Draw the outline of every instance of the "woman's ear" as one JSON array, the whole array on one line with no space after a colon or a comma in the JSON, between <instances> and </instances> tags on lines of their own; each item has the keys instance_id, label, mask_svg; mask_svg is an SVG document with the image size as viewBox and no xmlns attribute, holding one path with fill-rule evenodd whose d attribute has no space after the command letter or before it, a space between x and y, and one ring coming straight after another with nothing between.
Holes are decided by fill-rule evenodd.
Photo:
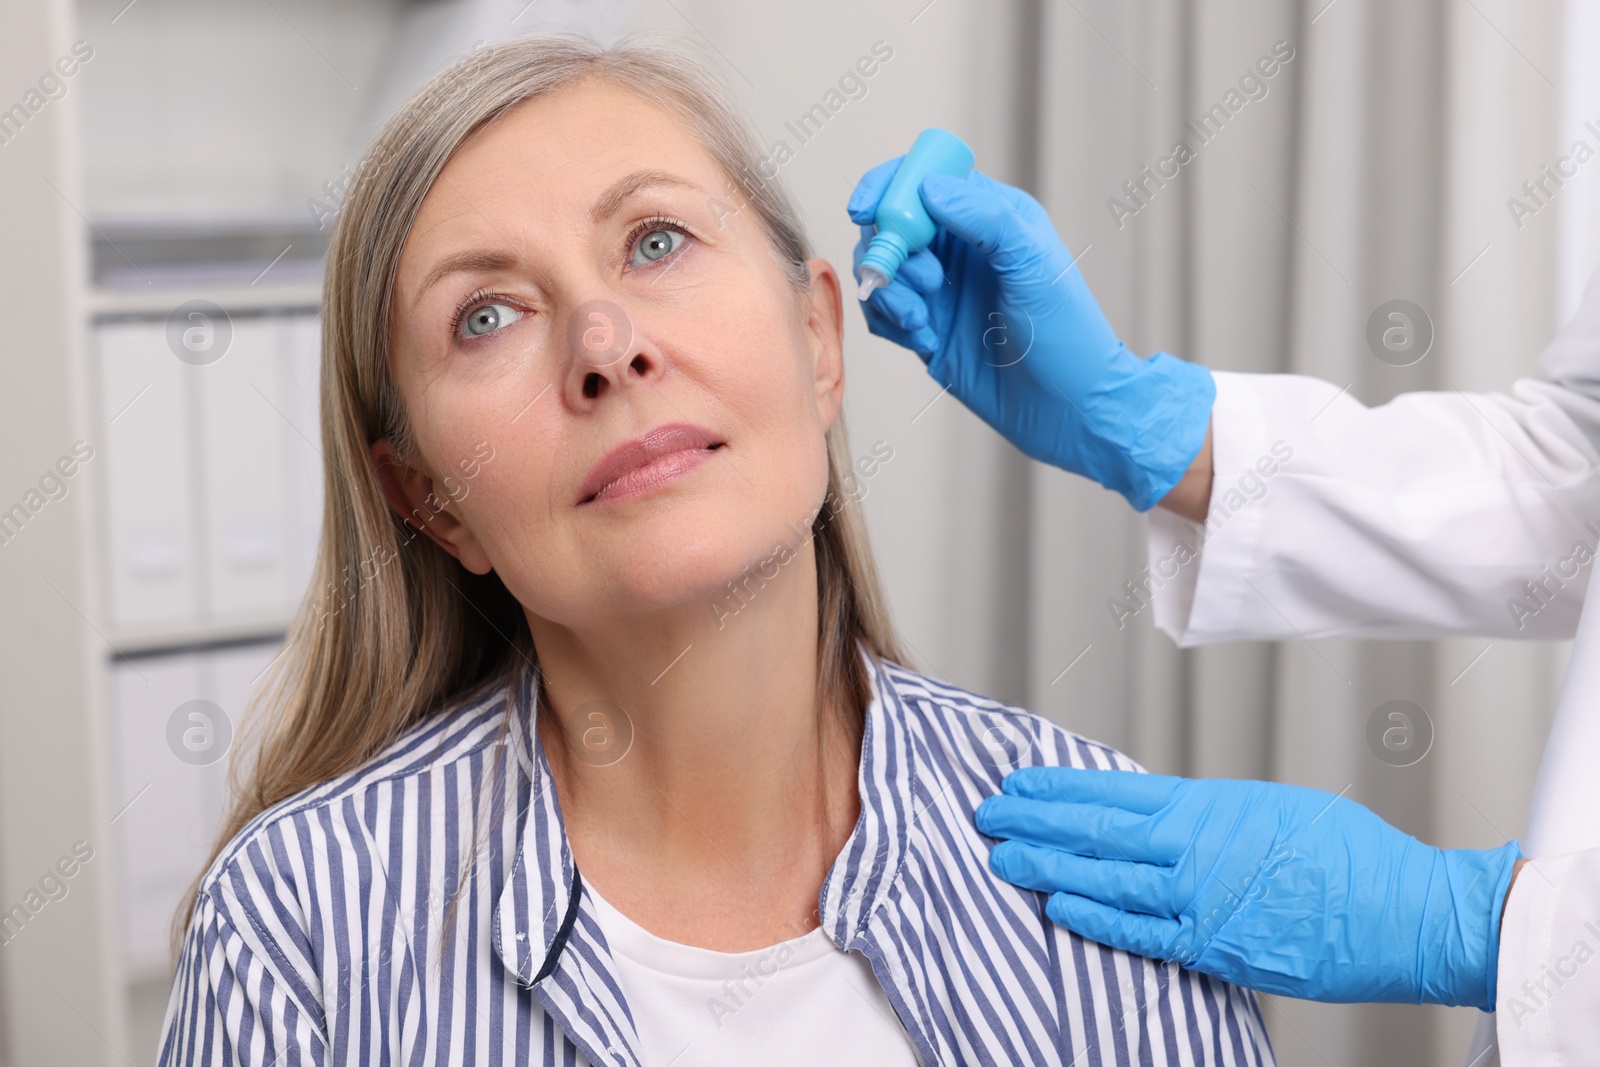
<instances>
[{"instance_id":1,"label":"woman's ear","mask_svg":"<svg viewBox=\"0 0 1600 1067\"><path fill-rule=\"evenodd\" d=\"M807 333L812 346L815 372L816 395L825 430L830 429L842 404L844 377L842 350L843 318L840 282L834 269L826 259L812 258L807 263L811 279L805 304Z\"/></svg>"},{"instance_id":2,"label":"woman's ear","mask_svg":"<svg viewBox=\"0 0 1600 1067\"><path fill-rule=\"evenodd\" d=\"M384 496L391 509L414 529L421 531L475 574L488 574L492 565L477 538L458 515L447 483L444 494L427 473L406 463L388 438L381 438L370 446L369 452Z\"/></svg>"}]
</instances>

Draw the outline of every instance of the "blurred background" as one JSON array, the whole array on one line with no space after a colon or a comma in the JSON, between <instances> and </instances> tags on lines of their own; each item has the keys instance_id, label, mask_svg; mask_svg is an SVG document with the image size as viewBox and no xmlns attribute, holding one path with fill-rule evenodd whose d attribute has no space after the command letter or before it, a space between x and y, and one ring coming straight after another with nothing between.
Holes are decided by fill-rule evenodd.
<instances>
[{"instance_id":1,"label":"blurred background","mask_svg":"<svg viewBox=\"0 0 1600 1067\"><path fill-rule=\"evenodd\" d=\"M321 256L358 157L380 120L411 87L487 41L556 27L608 38L639 28L662 31L718 68L749 109L804 210L816 250L847 274L856 233L843 208L857 177L936 124L967 138L987 174L1029 189L1046 205L1114 325L1138 353L1166 350L1220 369L1314 373L1372 404L1414 389L1500 390L1531 370L1600 257L1600 6L1576 0L804 0L8 0L0 43L0 979L0 1065L153 1063L169 979L166 925L215 833L231 736L305 588L321 515L316 389ZM1492 846L1519 834L1567 648L1516 642L1304 642L1177 651L1130 590L1145 579L1145 521L1111 493L1025 459L940 390L914 355L873 337L851 310L846 414L856 453L881 440L894 448L863 502L897 625L924 673L1034 709L1163 773L1267 777L1344 792L1438 846ZM1321 1006L1269 997L1266 1012L1283 1065L1461 1065L1475 1012L1406 1006ZM1391 299L1417 304L1436 331L1426 358L1403 368L1378 359L1365 340L1369 316ZM1411 701L1431 742L1403 761L1367 743L1368 718L1390 700ZM1174 177L1151 180L1180 137L1198 146Z\"/></svg>"}]
</instances>

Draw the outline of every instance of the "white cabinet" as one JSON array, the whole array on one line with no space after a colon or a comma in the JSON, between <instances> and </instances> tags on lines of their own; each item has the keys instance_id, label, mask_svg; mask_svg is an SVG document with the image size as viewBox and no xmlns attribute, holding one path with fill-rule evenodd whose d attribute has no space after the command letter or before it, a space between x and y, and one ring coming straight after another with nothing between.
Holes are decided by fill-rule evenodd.
<instances>
[{"instance_id":1,"label":"white cabinet","mask_svg":"<svg viewBox=\"0 0 1600 1067\"><path fill-rule=\"evenodd\" d=\"M121 877L122 951L131 975L163 975L169 962L171 920L217 839L225 804L226 773L244 711L281 647L281 635L311 580L322 510L322 463L318 413L319 320L316 314L272 312L233 315L228 346L220 358L198 365L174 354L159 304L146 314L103 322L94 330L94 367L99 408L106 425L102 474L109 637L126 656L112 659L107 711L116 777L112 796ZM226 746L208 749L221 730L228 735Z\"/></svg>"},{"instance_id":2,"label":"white cabinet","mask_svg":"<svg viewBox=\"0 0 1600 1067\"><path fill-rule=\"evenodd\" d=\"M305 592L315 555L322 509L322 467L318 410L319 329L315 314L234 316L228 348L220 358L200 366L185 361L171 351L164 319L107 322L97 327L95 342L100 407L108 425L105 466L106 545L112 639L119 647L146 648L282 630Z\"/></svg>"}]
</instances>

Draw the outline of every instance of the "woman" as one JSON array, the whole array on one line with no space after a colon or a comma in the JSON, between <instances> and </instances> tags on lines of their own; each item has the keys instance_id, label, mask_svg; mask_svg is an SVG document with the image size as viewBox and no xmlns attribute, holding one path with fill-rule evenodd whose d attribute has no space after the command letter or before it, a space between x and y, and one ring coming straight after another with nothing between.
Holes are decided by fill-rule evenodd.
<instances>
[{"instance_id":1,"label":"woman","mask_svg":"<svg viewBox=\"0 0 1600 1067\"><path fill-rule=\"evenodd\" d=\"M1052 925L1037 894L990 875L972 812L1017 763L1133 769L1127 759L1022 712L908 671L886 617L852 490L856 485L842 420L841 300L834 268L809 256L794 208L778 186L756 183L758 149L724 94L680 54L631 43L609 52L577 39L531 38L494 45L425 84L380 131L342 208L327 265L322 396L328 494L318 582L289 640L266 737L187 920L162 1051L162 1063L1122 1063L1140 1058L1270 1064L1272 1054L1252 996L1220 982L1098 947Z\"/></svg>"}]
</instances>

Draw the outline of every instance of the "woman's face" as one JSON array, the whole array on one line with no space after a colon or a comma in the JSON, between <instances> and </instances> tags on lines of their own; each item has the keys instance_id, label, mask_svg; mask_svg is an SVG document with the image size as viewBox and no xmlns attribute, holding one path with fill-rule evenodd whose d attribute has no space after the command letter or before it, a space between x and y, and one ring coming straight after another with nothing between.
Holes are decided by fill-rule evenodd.
<instances>
[{"instance_id":1,"label":"woman's face","mask_svg":"<svg viewBox=\"0 0 1600 1067\"><path fill-rule=\"evenodd\" d=\"M404 247L395 284L390 361L420 452L411 469L394 466L387 441L374 446L387 497L475 573L494 569L530 613L581 632L627 614L647 614L702 602L713 620L712 603L739 571L803 540L827 490L825 434L838 414L843 389L838 278L824 260L811 260L811 291L798 295L785 277L757 219L689 130L673 114L605 81L584 81L521 104L457 150L427 194Z\"/></svg>"}]
</instances>

